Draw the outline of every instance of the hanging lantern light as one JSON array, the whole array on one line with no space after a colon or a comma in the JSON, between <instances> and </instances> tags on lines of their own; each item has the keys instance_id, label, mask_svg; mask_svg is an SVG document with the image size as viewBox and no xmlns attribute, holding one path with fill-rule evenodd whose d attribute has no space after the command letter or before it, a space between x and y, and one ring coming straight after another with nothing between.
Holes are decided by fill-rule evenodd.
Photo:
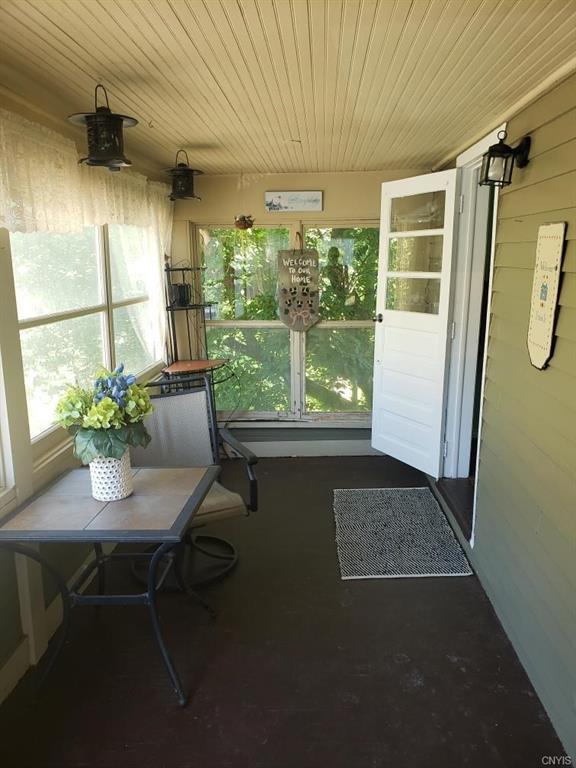
<instances>
[{"instance_id":1,"label":"hanging lantern light","mask_svg":"<svg viewBox=\"0 0 576 768\"><path fill-rule=\"evenodd\" d=\"M71 115L67 118L71 123L78 125L85 125L87 130L88 156L78 161L87 165L107 167L111 171L120 171L121 167L131 166L131 162L124 155L123 128L125 124L128 128L139 123L135 118L115 113L110 110L106 88L99 83L95 89L95 111L91 113L78 113ZM98 92L99 88L103 92L106 102L106 106L98 106Z\"/></svg>"},{"instance_id":2,"label":"hanging lantern light","mask_svg":"<svg viewBox=\"0 0 576 768\"><path fill-rule=\"evenodd\" d=\"M495 187L502 187L510 185L514 164L521 168L525 167L528 163L528 158L531 142L530 136L526 136L521 140L517 147L513 148L505 143L507 133L503 130L497 134L499 142L490 146L488 150L483 156L480 174L479 185L485 185Z\"/></svg>"},{"instance_id":3,"label":"hanging lantern light","mask_svg":"<svg viewBox=\"0 0 576 768\"><path fill-rule=\"evenodd\" d=\"M202 171L190 168L187 152L181 149L176 153L175 163L174 167L165 171L171 175L172 181L172 190L169 198L173 201L177 199L202 199L194 193L194 176L202 174ZM186 162L178 162L178 158L181 152L185 155Z\"/></svg>"}]
</instances>

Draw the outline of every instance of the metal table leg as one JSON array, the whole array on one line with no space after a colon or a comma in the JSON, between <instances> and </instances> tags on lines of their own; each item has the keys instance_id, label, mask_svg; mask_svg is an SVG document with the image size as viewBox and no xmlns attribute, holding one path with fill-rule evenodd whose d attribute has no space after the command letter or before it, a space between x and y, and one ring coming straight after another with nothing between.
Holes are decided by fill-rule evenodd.
<instances>
[{"instance_id":1,"label":"metal table leg","mask_svg":"<svg viewBox=\"0 0 576 768\"><path fill-rule=\"evenodd\" d=\"M94 550L97 562L98 576L98 590L100 595L105 595L106 591L106 586L105 565L102 545L99 543L94 543Z\"/></svg>"},{"instance_id":2,"label":"metal table leg","mask_svg":"<svg viewBox=\"0 0 576 768\"><path fill-rule=\"evenodd\" d=\"M173 549L175 545L171 543L165 543L157 548L152 557L149 568L148 575L148 589L147 596L151 619L154 632L164 663L170 677L180 705L185 706L187 702L187 698L171 658L164 641L160 625L157 608L157 578L158 568L163 557L167 555Z\"/></svg>"}]
</instances>

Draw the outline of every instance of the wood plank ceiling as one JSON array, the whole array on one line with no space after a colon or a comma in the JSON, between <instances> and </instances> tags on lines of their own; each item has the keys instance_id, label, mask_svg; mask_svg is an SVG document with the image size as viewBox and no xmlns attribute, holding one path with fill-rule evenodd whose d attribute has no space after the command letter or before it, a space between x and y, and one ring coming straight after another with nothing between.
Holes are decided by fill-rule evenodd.
<instances>
[{"instance_id":1,"label":"wood plank ceiling","mask_svg":"<svg viewBox=\"0 0 576 768\"><path fill-rule=\"evenodd\" d=\"M305 172L433 167L440 159L488 129L523 96L576 56L576 0L0 0L0 81L5 95L33 105L59 124L68 113L92 110L94 83L103 82L108 89L113 110L138 117L140 124L126 132L127 156L134 152L156 170L171 166L177 148L187 148L193 165L210 174L246 172Z\"/></svg>"}]
</instances>

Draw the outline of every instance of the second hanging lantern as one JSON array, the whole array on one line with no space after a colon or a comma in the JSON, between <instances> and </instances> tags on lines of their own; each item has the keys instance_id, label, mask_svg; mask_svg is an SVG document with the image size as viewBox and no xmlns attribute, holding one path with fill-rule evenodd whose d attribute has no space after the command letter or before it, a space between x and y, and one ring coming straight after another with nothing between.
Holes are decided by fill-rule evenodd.
<instances>
[{"instance_id":1,"label":"second hanging lantern","mask_svg":"<svg viewBox=\"0 0 576 768\"><path fill-rule=\"evenodd\" d=\"M202 199L194 193L194 176L202 174L202 171L190 167L187 152L181 149L176 153L175 163L174 167L166 170L170 175L172 179L172 188L170 196L170 200L185 199ZM181 153L185 156L187 162L178 162L178 158Z\"/></svg>"}]
</instances>

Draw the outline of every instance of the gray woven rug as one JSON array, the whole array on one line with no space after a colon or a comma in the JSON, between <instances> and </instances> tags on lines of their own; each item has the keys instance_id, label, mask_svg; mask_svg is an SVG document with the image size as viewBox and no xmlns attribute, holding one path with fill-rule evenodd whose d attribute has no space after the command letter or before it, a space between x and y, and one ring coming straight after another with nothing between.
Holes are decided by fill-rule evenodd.
<instances>
[{"instance_id":1,"label":"gray woven rug","mask_svg":"<svg viewBox=\"0 0 576 768\"><path fill-rule=\"evenodd\" d=\"M382 578L471 575L472 571L464 553L436 500L429 488L395 488L391 489L334 489L334 508L338 554L342 579Z\"/></svg>"}]
</instances>

